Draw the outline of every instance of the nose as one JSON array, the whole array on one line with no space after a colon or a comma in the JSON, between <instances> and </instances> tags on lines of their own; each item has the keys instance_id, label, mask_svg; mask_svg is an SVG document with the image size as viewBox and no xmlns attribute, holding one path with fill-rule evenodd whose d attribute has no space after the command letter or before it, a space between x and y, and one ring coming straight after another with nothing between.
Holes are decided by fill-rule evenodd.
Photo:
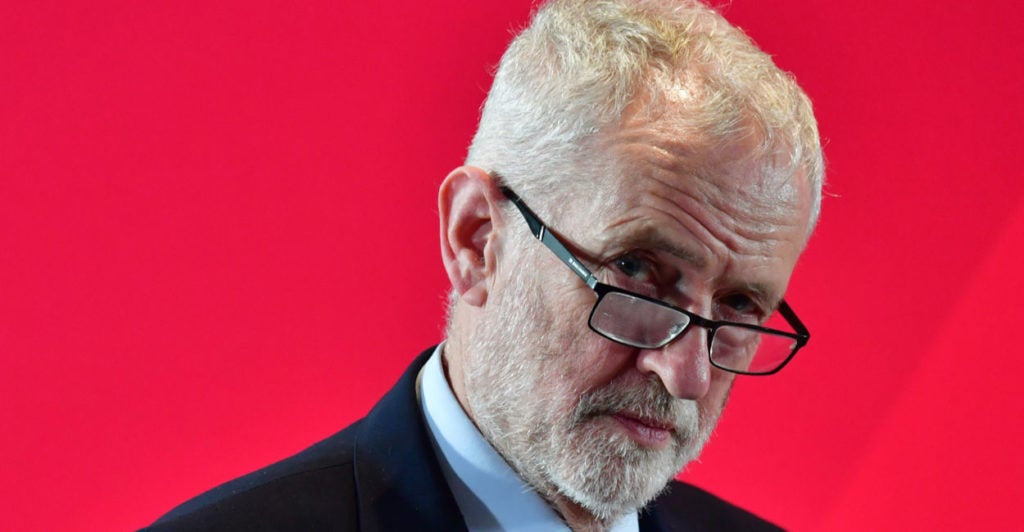
<instances>
[{"instance_id":1,"label":"nose","mask_svg":"<svg viewBox=\"0 0 1024 532\"><path fill-rule=\"evenodd\" d=\"M643 373L653 373L657 375L667 390L676 398L695 400L707 394L710 385L711 371L707 342L707 330L701 327L693 327L676 340L661 349L640 351L637 360L637 367Z\"/></svg>"}]
</instances>

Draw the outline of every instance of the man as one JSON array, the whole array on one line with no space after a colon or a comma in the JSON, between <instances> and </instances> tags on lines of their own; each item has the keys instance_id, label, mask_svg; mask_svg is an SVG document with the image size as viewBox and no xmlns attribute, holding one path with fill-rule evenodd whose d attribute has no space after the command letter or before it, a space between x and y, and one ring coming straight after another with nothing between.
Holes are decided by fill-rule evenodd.
<instances>
[{"instance_id":1,"label":"man","mask_svg":"<svg viewBox=\"0 0 1024 532\"><path fill-rule=\"evenodd\" d=\"M713 496L671 479L698 454L716 423L736 374L771 374L786 364L810 336L782 297L818 214L823 169L820 146L810 104L797 85L737 30L708 8L688 1L666 2L555 0L544 5L504 54L466 162L445 178L439 194L442 259L453 286L446 343L421 355L391 392L361 421L298 455L220 487L171 511L153 529L534 529L538 530L775 529L772 525Z\"/></svg>"}]
</instances>

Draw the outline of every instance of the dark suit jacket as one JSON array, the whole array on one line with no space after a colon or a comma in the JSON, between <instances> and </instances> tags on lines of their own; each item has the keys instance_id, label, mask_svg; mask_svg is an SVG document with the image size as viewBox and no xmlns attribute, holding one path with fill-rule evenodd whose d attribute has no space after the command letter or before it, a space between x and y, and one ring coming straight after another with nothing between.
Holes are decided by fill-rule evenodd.
<instances>
[{"instance_id":1,"label":"dark suit jacket","mask_svg":"<svg viewBox=\"0 0 1024 532\"><path fill-rule=\"evenodd\" d=\"M365 417L340 432L291 457L220 486L177 507L150 526L149 530L340 530L348 531L465 530L465 525L434 454L416 394L415 384L418 373L434 348L422 352L397 383ZM674 481L670 490L641 514L640 530L778 530L777 527L702 490Z\"/></svg>"}]
</instances>

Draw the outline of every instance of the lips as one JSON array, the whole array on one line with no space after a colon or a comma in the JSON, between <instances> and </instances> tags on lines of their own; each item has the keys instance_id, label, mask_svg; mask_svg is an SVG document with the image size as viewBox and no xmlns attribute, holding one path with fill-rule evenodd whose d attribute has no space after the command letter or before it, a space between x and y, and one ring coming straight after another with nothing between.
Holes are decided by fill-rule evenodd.
<instances>
[{"instance_id":1,"label":"lips","mask_svg":"<svg viewBox=\"0 0 1024 532\"><path fill-rule=\"evenodd\" d=\"M626 432L635 442L644 447L655 449L663 448L671 441L674 428L672 422L641 416L627 412L619 412L611 416Z\"/></svg>"}]
</instances>

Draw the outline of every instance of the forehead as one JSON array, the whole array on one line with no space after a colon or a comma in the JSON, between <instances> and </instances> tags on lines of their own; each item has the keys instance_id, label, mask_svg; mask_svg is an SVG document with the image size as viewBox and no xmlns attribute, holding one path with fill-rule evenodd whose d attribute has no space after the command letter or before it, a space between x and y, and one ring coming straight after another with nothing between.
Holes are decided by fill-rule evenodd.
<instances>
[{"instance_id":1,"label":"forehead","mask_svg":"<svg viewBox=\"0 0 1024 532\"><path fill-rule=\"evenodd\" d=\"M631 244L663 250L695 268L720 278L763 277L758 282L772 285L782 291L807 238L811 200L809 184L800 174L778 170L779 165L761 154L761 138L752 127L728 138L714 138L665 117L654 119L634 115L596 140L585 170L593 179L595 194L586 209L575 213L591 220L595 243L606 248Z\"/></svg>"}]
</instances>

